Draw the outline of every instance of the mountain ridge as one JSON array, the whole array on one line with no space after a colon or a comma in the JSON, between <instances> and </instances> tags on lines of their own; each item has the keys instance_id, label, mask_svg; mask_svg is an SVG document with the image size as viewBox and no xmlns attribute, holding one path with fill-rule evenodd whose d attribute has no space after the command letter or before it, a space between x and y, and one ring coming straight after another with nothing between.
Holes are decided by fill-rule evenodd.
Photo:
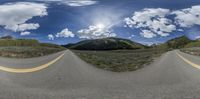
<instances>
[{"instance_id":1,"label":"mountain ridge","mask_svg":"<svg viewBox=\"0 0 200 99\"><path fill-rule=\"evenodd\" d=\"M79 43L71 44L63 45L63 46L68 48L70 49L85 50L110 50L125 49L140 49L146 47L143 45L130 40L121 38L116 38L110 37L112 38L95 39L91 40L86 40L78 42Z\"/></svg>"},{"instance_id":2,"label":"mountain ridge","mask_svg":"<svg viewBox=\"0 0 200 99\"><path fill-rule=\"evenodd\" d=\"M99 39L88 40L84 40L77 43L71 43L64 45L63 46L70 49L81 50L112 50L129 49L127 50L135 49L139 49L148 48L157 47L157 48L161 47L167 49L178 49L186 47L187 45L190 46L194 46L192 45L198 46L199 43L191 44L189 43L199 42L199 40L192 40L185 36L181 36L167 41L161 44L157 45L153 45L149 46L138 43L128 39L120 38L113 38L115 37ZM191 45L188 45L189 44Z\"/></svg>"}]
</instances>

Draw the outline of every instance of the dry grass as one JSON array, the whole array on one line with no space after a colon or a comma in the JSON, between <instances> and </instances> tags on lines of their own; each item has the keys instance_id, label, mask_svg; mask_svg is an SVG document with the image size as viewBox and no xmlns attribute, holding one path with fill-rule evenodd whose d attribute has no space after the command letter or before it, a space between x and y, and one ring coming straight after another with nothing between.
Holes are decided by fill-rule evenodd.
<instances>
[{"instance_id":1,"label":"dry grass","mask_svg":"<svg viewBox=\"0 0 200 99\"><path fill-rule=\"evenodd\" d=\"M191 48L187 48L181 49L181 51L187 53L188 54L200 56L200 47L195 47Z\"/></svg>"},{"instance_id":2,"label":"dry grass","mask_svg":"<svg viewBox=\"0 0 200 99\"><path fill-rule=\"evenodd\" d=\"M154 49L143 49L139 50L125 50L107 51L87 51L73 50L80 58L93 65L99 68L115 72L118 72L133 71L143 67L146 64L150 64L153 60L156 57L160 56L165 51Z\"/></svg>"},{"instance_id":3,"label":"dry grass","mask_svg":"<svg viewBox=\"0 0 200 99\"><path fill-rule=\"evenodd\" d=\"M2 57L17 58L26 58L37 57L46 55L58 52L66 49L62 48L55 48L51 47L35 46L30 46L24 47L26 46L22 47L10 46L8 47L0 47L0 56Z\"/></svg>"}]
</instances>

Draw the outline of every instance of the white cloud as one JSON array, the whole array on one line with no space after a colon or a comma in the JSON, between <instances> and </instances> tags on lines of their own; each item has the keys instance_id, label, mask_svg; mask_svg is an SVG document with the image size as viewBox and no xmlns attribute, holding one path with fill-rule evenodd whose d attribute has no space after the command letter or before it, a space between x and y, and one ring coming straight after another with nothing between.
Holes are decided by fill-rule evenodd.
<instances>
[{"instance_id":1,"label":"white cloud","mask_svg":"<svg viewBox=\"0 0 200 99\"><path fill-rule=\"evenodd\" d=\"M92 5L97 3L97 1L91 0L38 0L36 1L41 1L54 2L58 2L66 5L69 6L77 7L84 6Z\"/></svg>"},{"instance_id":2,"label":"white cloud","mask_svg":"<svg viewBox=\"0 0 200 99\"><path fill-rule=\"evenodd\" d=\"M160 18L164 18L166 15L170 13L171 12L167 9L157 8L145 8L145 9L141 11L135 12L131 18L126 18L125 21L129 27L135 26L135 24L138 28L141 27L145 27L150 25L152 21L156 19L156 17Z\"/></svg>"},{"instance_id":3,"label":"white cloud","mask_svg":"<svg viewBox=\"0 0 200 99\"><path fill-rule=\"evenodd\" d=\"M48 36L49 41L50 40L54 40L54 35L50 34Z\"/></svg>"},{"instance_id":4,"label":"white cloud","mask_svg":"<svg viewBox=\"0 0 200 99\"><path fill-rule=\"evenodd\" d=\"M37 23L25 23L29 20L32 19L32 18L37 16L42 17L46 15L47 15L47 6L44 4L35 3L27 2L18 2L16 3L12 3L1 5L0 6L0 26L2 26L6 29L11 30L15 32L22 32L27 30L31 30L39 28L39 24Z\"/></svg>"},{"instance_id":5,"label":"white cloud","mask_svg":"<svg viewBox=\"0 0 200 99\"><path fill-rule=\"evenodd\" d=\"M28 23L24 23L22 24L16 25L11 28L10 29L16 32L21 31L31 30L38 29L40 25L38 23L34 24L35 23L30 23L26 24ZM5 27L6 28L7 30L7 27ZM9 29L10 28L8 28L8 29Z\"/></svg>"},{"instance_id":6,"label":"white cloud","mask_svg":"<svg viewBox=\"0 0 200 99\"><path fill-rule=\"evenodd\" d=\"M97 1L89 0L78 0L74 1L65 1L64 3L70 6L76 6L74 7L79 6L85 6L92 5L97 3Z\"/></svg>"},{"instance_id":7,"label":"white cloud","mask_svg":"<svg viewBox=\"0 0 200 99\"><path fill-rule=\"evenodd\" d=\"M21 32L20 35L22 36L29 35L31 33L27 31L23 31L25 32Z\"/></svg>"},{"instance_id":8,"label":"white cloud","mask_svg":"<svg viewBox=\"0 0 200 99\"><path fill-rule=\"evenodd\" d=\"M185 30L181 29L177 29L177 31L183 32Z\"/></svg>"},{"instance_id":9,"label":"white cloud","mask_svg":"<svg viewBox=\"0 0 200 99\"><path fill-rule=\"evenodd\" d=\"M200 39L200 36L196 36L195 39Z\"/></svg>"},{"instance_id":10,"label":"white cloud","mask_svg":"<svg viewBox=\"0 0 200 99\"><path fill-rule=\"evenodd\" d=\"M48 36L49 41L50 40L54 40L56 38L65 37L63 38L71 37L75 37L75 33L74 35L70 30L69 32L68 28L63 29L61 32L54 34L56 35L50 34Z\"/></svg>"},{"instance_id":11,"label":"white cloud","mask_svg":"<svg viewBox=\"0 0 200 99\"><path fill-rule=\"evenodd\" d=\"M70 31L69 32L68 28L67 28L65 29L60 32L56 34L56 37L66 37L64 38L69 37L74 37L76 35L74 34Z\"/></svg>"},{"instance_id":12,"label":"white cloud","mask_svg":"<svg viewBox=\"0 0 200 99\"><path fill-rule=\"evenodd\" d=\"M168 36L170 32L177 30L175 24L174 26L172 20L166 18L166 16L170 14L171 13L169 9L155 8L145 8L144 10L140 11L134 13L132 17L125 18L124 20L126 24L127 27L134 28L138 28L142 30L142 32L140 34L147 38L157 37L155 36L157 35L164 36ZM149 34L149 35L146 34L150 33Z\"/></svg>"},{"instance_id":13,"label":"white cloud","mask_svg":"<svg viewBox=\"0 0 200 99\"><path fill-rule=\"evenodd\" d=\"M127 38L131 39L136 36L132 34L132 35Z\"/></svg>"},{"instance_id":14,"label":"white cloud","mask_svg":"<svg viewBox=\"0 0 200 99\"><path fill-rule=\"evenodd\" d=\"M142 30L142 32L140 33L143 37L147 38L151 38L156 37L156 34L148 30Z\"/></svg>"},{"instance_id":15,"label":"white cloud","mask_svg":"<svg viewBox=\"0 0 200 99\"><path fill-rule=\"evenodd\" d=\"M172 21L166 18L159 18L157 19L152 21L151 25L150 26L151 29L155 32L171 32L175 30L176 30L176 26L172 24Z\"/></svg>"},{"instance_id":16,"label":"white cloud","mask_svg":"<svg viewBox=\"0 0 200 99\"><path fill-rule=\"evenodd\" d=\"M171 13L176 15L175 19L177 24L178 24L182 27L190 27L194 25L200 25L200 5L195 5L197 6L193 6L190 8L183 9L181 10L174 11Z\"/></svg>"},{"instance_id":17,"label":"white cloud","mask_svg":"<svg viewBox=\"0 0 200 99\"><path fill-rule=\"evenodd\" d=\"M80 38L91 39L108 38L106 37L114 37L117 35L115 33L111 33L113 32L108 28L104 26L101 26L97 24L96 26L89 26L89 28L80 30L78 32Z\"/></svg>"}]
</instances>

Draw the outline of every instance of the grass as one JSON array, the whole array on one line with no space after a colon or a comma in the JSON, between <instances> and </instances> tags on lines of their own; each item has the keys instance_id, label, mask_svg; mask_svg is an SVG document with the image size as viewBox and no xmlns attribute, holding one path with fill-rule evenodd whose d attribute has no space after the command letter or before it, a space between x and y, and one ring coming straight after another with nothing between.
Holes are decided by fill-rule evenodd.
<instances>
[{"instance_id":1,"label":"grass","mask_svg":"<svg viewBox=\"0 0 200 99\"><path fill-rule=\"evenodd\" d=\"M6 47L0 47L0 56L2 57L17 58L29 58L42 56L58 52L64 50L64 48L56 48L52 47L38 46L22 46L24 47L20 46L10 46Z\"/></svg>"},{"instance_id":2,"label":"grass","mask_svg":"<svg viewBox=\"0 0 200 99\"><path fill-rule=\"evenodd\" d=\"M143 67L144 65L149 64L153 61L154 58L159 56L166 51L162 50L154 49L141 49L139 50L125 50L107 51L87 51L73 50L80 58L89 63L97 67L98 68L115 72L118 72L133 71Z\"/></svg>"},{"instance_id":3,"label":"grass","mask_svg":"<svg viewBox=\"0 0 200 99\"><path fill-rule=\"evenodd\" d=\"M58 52L60 51L65 50L65 48L55 44L45 43L41 43L36 40L32 39L0 39L0 56L4 57L15 58L26 58L37 57L46 55Z\"/></svg>"},{"instance_id":4,"label":"grass","mask_svg":"<svg viewBox=\"0 0 200 99\"><path fill-rule=\"evenodd\" d=\"M187 53L188 54L200 56L200 47L194 47L190 48L185 48L181 49L181 51Z\"/></svg>"}]
</instances>

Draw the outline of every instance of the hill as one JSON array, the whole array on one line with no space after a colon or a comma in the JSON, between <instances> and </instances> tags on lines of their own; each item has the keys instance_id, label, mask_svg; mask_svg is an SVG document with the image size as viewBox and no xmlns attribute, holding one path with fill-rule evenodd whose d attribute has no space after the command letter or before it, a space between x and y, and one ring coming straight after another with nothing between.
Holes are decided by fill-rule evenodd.
<instances>
[{"instance_id":1,"label":"hill","mask_svg":"<svg viewBox=\"0 0 200 99\"><path fill-rule=\"evenodd\" d=\"M179 49L187 47L200 47L200 40L191 40L185 36L181 36L170 40L164 43L157 45L147 46L134 42L130 40L119 38L105 38L101 39L87 40L82 41L74 44L70 43L71 44L63 45L63 46L70 49L83 50L110 50L127 49L136 49L151 48L163 50L175 49Z\"/></svg>"},{"instance_id":2,"label":"hill","mask_svg":"<svg viewBox=\"0 0 200 99\"><path fill-rule=\"evenodd\" d=\"M0 39L0 47L4 46L2 47L9 46L35 46L39 45L39 42L37 40L29 39Z\"/></svg>"},{"instance_id":3,"label":"hill","mask_svg":"<svg viewBox=\"0 0 200 99\"><path fill-rule=\"evenodd\" d=\"M0 37L0 39L14 39L12 36L8 35L6 36L4 36Z\"/></svg>"},{"instance_id":4,"label":"hill","mask_svg":"<svg viewBox=\"0 0 200 99\"><path fill-rule=\"evenodd\" d=\"M145 47L145 46L138 43L136 43L130 40L119 38L102 38L104 39L100 39L86 40L82 41L75 44L71 44L65 45L63 46L70 48L68 49L84 50L111 50L126 49L141 49Z\"/></svg>"},{"instance_id":5,"label":"hill","mask_svg":"<svg viewBox=\"0 0 200 99\"><path fill-rule=\"evenodd\" d=\"M186 45L185 44L185 48L198 47L200 47L200 40L195 40L197 41L194 41Z\"/></svg>"},{"instance_id":6,"label":"hill","mask_svg":"<svg viewBox=\"0 0 200 99\"><path fill-rule=\"evenodd\" d=\"M154 48L163 50L172 49L177 49L184 48L186 46L191 46L198 45L197 43L193 44L194 42L194 41L189 39L185 36L181 36L170 40L162 44L157 45L153 45L149 47L146 46L132 41L130 40L119 38L105 38L101 39L87 40L82 41L74 44L70 43L71 44L63 45L63 46L70 49L83 50L110 50L127 49L135 49L150 48ZM196 41L198 41L197 39ZM189 44L191 45L188 45Z\"/></svg>"},{"instance_id":7,"label":"hill","mask_svg":"<svg viewBox=\"0 0 200 99\"><path fill-rule=\"evenodd\" d=\"M178 37L168 41L164 44L166 44L168 48L173 49L178 49L183 48L188 44L194 42L185 36L180 36L182 37Z\"/></svg>"},{"instance_id":8,"label":"hill","mask_svg":"<svg viewBox=\"0 0 200 99\"><path fill-rule=\"evenodd\" d=\"M176 49L189 48L200 47L200 40L199 39L193 40L191 40L184 36L180 36L182 37L178 37L170 40L162 44L151 46L152 48L165 49Z\"/></svg>"},{"instance_id":9,"label":"hill","mask_svg":"<svg viewBox=\"0 0 200 99\"><path fill-rule=\"evenodd\" d=\"M70 43L69 44L63 45L62 46L66 48L69 48L75 45L76 44Z\"/></svg>"},{"instance_id":10,"label":"hill","mask_svg":"<svg viewBox=\"0 0 200 99\"><path fill-rule=\"evenodd\" d=\"M0 39L0 56L6 57L17 58L28 58L42 56L54 53L65 50L65 48L55 44L44 43L40 43L39 41L32 39L8 39L2 38L4 39Z\"/></svg>"}]
</instances>

